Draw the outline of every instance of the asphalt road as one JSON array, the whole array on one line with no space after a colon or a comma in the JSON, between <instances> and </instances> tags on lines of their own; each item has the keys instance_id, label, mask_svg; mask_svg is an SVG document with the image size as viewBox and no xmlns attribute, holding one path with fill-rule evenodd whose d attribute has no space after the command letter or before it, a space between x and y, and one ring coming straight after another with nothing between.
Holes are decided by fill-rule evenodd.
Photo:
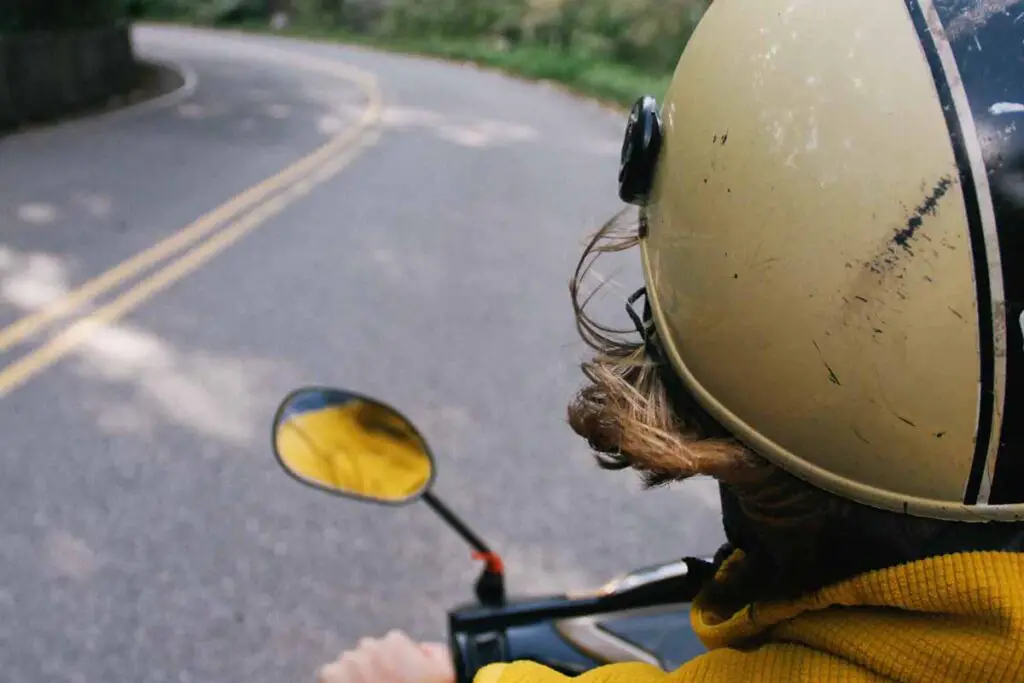
<instances>
[{"instance_id":1,"label":"asphalt road","mask_svg":"<svg viewBox=\"0 0 1024 683\"><path fill-rule=\"evenodd\" d=\"M616 211L615 176L624 117L556 91L473 68L331 45L180 29L144 28L135 35L141 55L176 63L192 75L188 87L142 108L0 139L0 396L0 502L0 675L5 681L262 682L311 681L317 665L360 637L400 626L421 637L442 637L446 607L469 598L476 567L462 543L422 506L386 510L335 499L297 485L278 470L269 450L270 420L286 391L306 383L339 385L381 397L409 414L432 443L441 469L436 490L505 556L514 593L554 591L594 585L631 566L714 550L721 539L714 488L704 481L644 494L632 475L600 472L564 423L565 405L582 379L566 285L585 235ZM621 301L641 280L633 260L599 272L613 281L601 305L615 321L626 322ZM177 258L165 244L143 262L125 260L188 227L201 253Z\"/></svg>"}]
</instances>

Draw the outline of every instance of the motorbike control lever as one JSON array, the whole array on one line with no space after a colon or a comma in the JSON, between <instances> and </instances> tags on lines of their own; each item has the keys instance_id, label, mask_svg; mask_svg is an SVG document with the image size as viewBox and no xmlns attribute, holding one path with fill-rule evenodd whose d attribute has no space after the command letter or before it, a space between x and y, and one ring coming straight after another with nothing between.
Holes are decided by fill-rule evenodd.
<instances>
[{"instance_id":1,"label":"motorbike control lever","mask_svg":"<svg viewBox=\"0 0 1024 683\"><path fill-rule=\"evenodd\" d=\"M713 566L709 561L696 558L688 558L678 561L633 571L606 584L596 591L566 596L556 596L512 602L502 606L469 605L449 613L449 632L459 683L468 683L480 668L492 663L507 661L511 649L510 636L515 630L542 623L656 606L690 602L713 572Z\"/></svg>"}]
</instances>

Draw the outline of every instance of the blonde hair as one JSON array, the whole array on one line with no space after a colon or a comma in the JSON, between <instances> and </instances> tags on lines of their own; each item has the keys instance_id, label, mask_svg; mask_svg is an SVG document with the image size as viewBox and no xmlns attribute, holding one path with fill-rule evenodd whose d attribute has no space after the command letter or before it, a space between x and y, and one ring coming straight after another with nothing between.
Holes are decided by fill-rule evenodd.
<instances>
[{"instance_id":1,"label":"blonde hair","mask_svg":"<svg viewBox=\"0 0 1024 683\"><path fill-rule=\"evenodd\" d=\"M662 367L648 354L645 342L637 330L612 328L595 320L586 309L599 287L582 297L583 284L595 261L602 254L625 251L639 244L639 230L620 213L594 234L587 244L569 285L577 329L584 343L596 353L580 366L589 383L580 389L568 409L569 423L576 433L588 440L601 466L610 469L632 468L640 473L648 485L655 486L700 475L707 475L736 486L764 485L776 472L774 467L733 438L706 434L700 427L699 407L689 404L683 411L671 395L663 373L672 370ZM656 331L648 343L658 343Z\"/></svg>"}]
</instances>

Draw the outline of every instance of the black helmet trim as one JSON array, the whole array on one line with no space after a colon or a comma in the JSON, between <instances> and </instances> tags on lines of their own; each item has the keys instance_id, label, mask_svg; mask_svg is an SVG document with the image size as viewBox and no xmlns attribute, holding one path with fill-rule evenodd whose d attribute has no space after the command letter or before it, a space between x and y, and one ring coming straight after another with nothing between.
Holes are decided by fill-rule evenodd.
<instances>
[{"instance_id":1,"label":"black helmet trim","mask_svg":"<svg viewBox=\"0 0 1024 683\"><path fill-rule=\"evenodd\" d=\"M1024 0L1001 4L993 10L980 3L956 3L937 0L905 0L932 72L947 123L968 215L977 297L980 366L979 408L974 460L963 499L964 505L1024 503L1024 334L1018 321L1024 313L1024 104ZM919 220L898 231L897 236L921 226Z\"/></svg>"}]
</instances>

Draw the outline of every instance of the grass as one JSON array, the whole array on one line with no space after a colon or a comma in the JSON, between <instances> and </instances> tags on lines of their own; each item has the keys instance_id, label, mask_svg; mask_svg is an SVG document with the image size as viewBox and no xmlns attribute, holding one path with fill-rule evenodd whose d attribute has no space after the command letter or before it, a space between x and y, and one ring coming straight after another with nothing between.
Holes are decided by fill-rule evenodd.
<instances>
[{"instance_id":1,"label":"grass","mask_svg":"<svg viewBox=\"0 0 1024 683\"><path fill-rule=\"evenodd\" d=\"M671 77L671 73L651 74L628 65L599 60L576 54L560 52L539 46L525 46L504 50L491 43L480 40L431 38L396 38L354 34L338 29L315 26L294 25L277 32L262 23L243 23L223 27L258 33L290 36L328 42L355 44L401 53L435 57L489 67L526 79L559 83L576 94L595 99L607 104L628 108L643 94L652 94L660 98L666 91Z\"/></svg>"}]
</instances>

